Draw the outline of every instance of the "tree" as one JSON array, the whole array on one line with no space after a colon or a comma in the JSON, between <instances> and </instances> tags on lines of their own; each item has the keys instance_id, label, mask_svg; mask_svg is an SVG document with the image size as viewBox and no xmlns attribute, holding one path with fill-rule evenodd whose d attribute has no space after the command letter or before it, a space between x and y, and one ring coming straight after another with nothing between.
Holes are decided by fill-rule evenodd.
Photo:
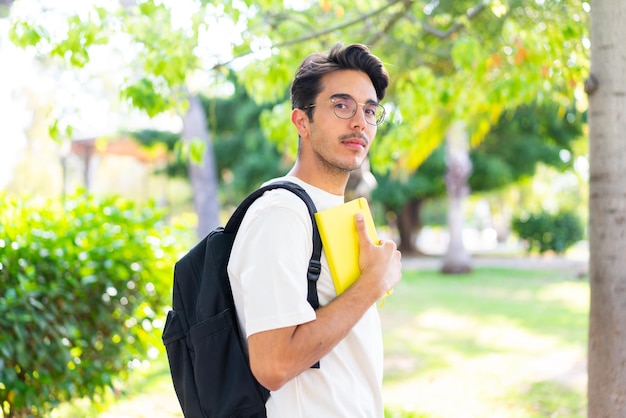
<instances>
[{"instance_id":1,"label":"tree","mask_svg":"<svg viewBox=\"0 0 626 418\"><path fill-rule=\"evenodd\" d=\"M626 97L623 93L623 88L626 84L626 63L623 58L626 53L623 40L626 35L626 28L621 18L626 12L626 3L616 0L603 2L594 2L591 17L591 73L585 84L589 99L590 167L590 216L589 231L591 296L588 353L588 414L590 418L626 416L626 276L626 259L623 252L626 247L626 180L626 150L624 143Z\"/></svg>"},{"instance_id":2,"label":"tree","mask_svg":"<svg viewBox=\"0 0 626 418\"><path fill-rule=\"evenodd\" d=\"M264 180L282 175L288 168L288 162L278 151L275 145L266 139L260 125L259 116L263 110L271 106L271 104L260 105L251 100L242 86L236 82L236 78L232 74L227 78L234 90L232 94L225 96L210 96L199 95L205 117L211 130L215 159L215 167L220 183L221 204L228 207L235 206ZM142 130L130 133L133 137L145 146L152 147L157 143L165 145L171 155L165 171L168 176L189 179L189 173L179 151L181 135L165 131Z\"/></svg>"},{"instance_id":3,"label":"tree","mask_svg":"<svg viewBox=\"0 0 626 418\"><path fill-rule=\"evenodd\" d=\"M273 54L253 67L249 66L241 74L255 98L262 101L274 87L272 81L281 88L288 80L289 66L293 66L295 52L292 46L304 41L313 49L327 48L335 39L354 40L368 44L394 71L389 97L392 126L385 134L387 140L372 149L373 164L393 166L396 174L419 166L441 143L453 124L461 123L465 125L471 148L479 144L504 110L514 108L520 104L550 98L569 106L572 100L571 89L587 61L588 52L582 41L586 16L581 1L547 2L495 2L479 3L449 0L424 3L420 1L391 1L368 4L361 10L359 4L352 4L349 10L330 1L319 2L321 13L299 13L279 2L259 8L244 16L250 29L241 50L246 51L253 45L263 45L280 50L280 54ZM287 125L272 123L269 138L284 137L288 131ZM261 86L257 81L260 74L271 82ZM462 222L454 222L454 228L462 228ZM459 236L461 231L454 231L453 236Z\"/></svg>"},{"instance_id":4,"label":"tree","mask_svg":"<svg viewBox=\"0 0 626 418\"><path fill-rule=\"evenodd\" d=\"M270 108L274 103L258 104L250 98L242 85L238 83L235 74L231 73L228 78L234 88L233 94L226 97L203 97L203 105L211 124L214 137L214 146L217 159L217 167L221 182L221 191L224 197L224 203L228 205L237 205L249 192L258 187L265 180L282 175L288 170L290 161L282 156L277 149L276 145L266 139L261 128L259 117L263 110Z\"/></svg>"},{"instance_id":5,"label":"tree","mask_svg":"<svg viewBox=\"0 0 626 418\"><path fill-rule=\"evenodd\" d=\"M452 274L469 273L471 269L471 257L463 242L463 204L466 197L469 193L468 179L471 174L472 166L469 156L469 146L467 133L464 122L459 120L452 125L446 134L446 171L445 178L448 200L448 214L449 240L448 249L443 258L442 272Z\"/></svg>"},{"instance_id":6,"label":"tree","mask_svg":"<svg viewBox=\"0 0 626 418\"><path fill-rule=\"evenodd\" d=\"M398 248L406 255L421 254L420 249L415 247L415 241L422 227L421 218L421 213L424 203L430 199L441 197L445 192L444 174L445 170L444 147L440 146L412 173L403 177L395 176L387 170L381 170L374 166L373 170L378 184L373 193L373 200L381 203L386 212L393 214L392 222L397 227L399 238Z\"/></svg>"},{"instance_id":7,"label":"tree","mask_svg":"<svg viewBox=\"0 0 626 418\"><path fill-rule=\"evenodd\" d=\"M552 167L561 172L572 169L576 153L575 146L583 133L584 114L577 112L575 107L565 110L558 104L546 103L542 105L533 104L521 106L513 110L504 112L479 145L470 151L472 171L469 181L469 187L473 193L496 191L514 183L526 180L534 175L539 164ZM379 186L374 193L374 199L381 202L386 210L394 213L400 237L400 247L405 254L420 253L413 245L421 227L421 208L426 201L443 197L446 192L444 180L445 174L445 144L441 144L411 175L403 177L392 177L389 172L373 167Z\"/></svg>"},{"instance_id":8,"label":"tree","mask_svg":"<svg viewBox=\"0 0 626 418\"><path fill-rule=\"evenodd\" d=\"M25 48L34 47L41 58L53 58L64 67L83 71L88 68L94 56L105 53L111 54L117 47L120 56L115 57L123 61L130 48L134 49L134 61L118 70L127 78L119 87L122 100L152 117L164 112L175 112L182 117L183 134L189 158L189 170L198 222L198 236L203 236L219 224L219 207L217 197L217 182L213 161L213 151L203 112L198 112L198 98L187 87L200 65L200 59L195 53L198 43L198 32L201 21L197 15L192 16L187 27L174 27L170 9L161 3L147 2L138 2L131 0L120 1L120 9L93 6L86 14L77 13L65 16L66 25L59 28L57 17L68 12L47 7L43 0L40 3L41 15L15 16L10 36L11 40L17 45ZM59 127L68 123L57 119L51 122L50 135L56 141L69 140L71 136L71 125L64 136ZM110 46L110 51L103 51L102 45ZM52 16L56 18L46 20L43 16Z\"/></svg>"},{"instance_id":9,"label":"tree","mask_svg":"<svg viewBox=\"0 0 626 418\"><path fill-rule=\"evenodd\" d=\"M24 45L50 45L44 55L60 56L72 63L84 63L94 45L105 44L112 28L126 35L140 48L135 63L141 69L140 76L122 86L123 97L152 114L174 107L182 95L180 87L194 69L203 67L214 75L233 63L243 68L237 73L253 99L259 102L274 102L286 88L299 61L312 50L326 49L337 41L366 43L392 70L392 82L387 100L391 122L385 136L372 150L373 164L392 166L394 175L415 169L439 146L453 121L465 121L472 148L479 143L504 110L525 103L550 97L568 106L572 98L571 90L587 62L588 50L584 41L587 15L582 0L551 2L496 1L484 3L470 0L456 1L382 0L366 3L351 1L339 3L325 0L304 6L276 0L261 2L201 1L189 16L191 27L173 31L168 7L150 0L145 0L130 14L112 13L102 8L95 8L96 13L70 16L66 38L53 39L46 36L46 24L25 19L16 21L13 39ZM261 117L267 136L284 151L295 152L296 143L284 112L289 111L285 103L279 103ZM199 44L198 37L212 31L212 25L231 45L232 56L207 63L191 54ZM225 36L240 28L244 29L241 36Z\"/></svg>"},{"instance_id":10,"label":"tree","mask_svg":"<svg viewBox=\"0 0 626 418\"><path fill-rule=\"evenodd\" d=\"M183 118L182 140L192 147L195 141L199 141L201 152L200 158L188 158L188 164L189 176L193 191L194 208L198 217L197 238L203 237L220 224L219 213L218 186L213 149L201 100L197 95L190 95L188 99L189 107Z\"/></svg>"},{"instance_id":11,"label":"tree","mask_svg":"<svg viewBox=\"0 0 626 418\"><path fill-rule=\"evenodd\" d=\"M356 2L347 7L326 0L305 10L295 10L278 1L269 1L247 13L240 12L241 5L223 3L227 14L237 9L241 21L246 20L249 29L243 41L233 49L236 53L245 54L251 49L266 52L267 58L258 60L238 73L255 99L261 101L287 86L297 62L309 51L328 47L338 40L349 42L358 41L370 45L374 53L382 57L393 75L388 101L392 125L374 151L378 166L383 162L400 168L416 168L442 141L445 133L453 121L460 118L466 121L472 145L477 145L503 110L539 99L553 97L564 103L571 103L571 87L585 64L588 52L580 41L584 34L585 13L579 1L555 2L498 2L477 4L469 1L442 1L426 3L418 1L392 1L363 5ZM280 125L276 123L267 126L272 138L284 138L289 132L288 121ZM307 51L300 51L299 44L307 45ZM575 59L580 65L572 65Z\"/></svg>"}]
</instances>

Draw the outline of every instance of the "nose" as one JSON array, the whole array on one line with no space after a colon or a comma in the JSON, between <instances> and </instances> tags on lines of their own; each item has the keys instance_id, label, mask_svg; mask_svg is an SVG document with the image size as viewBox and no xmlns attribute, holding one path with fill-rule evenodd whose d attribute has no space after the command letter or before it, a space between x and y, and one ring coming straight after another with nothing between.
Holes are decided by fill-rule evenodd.
<instances>
[{"instance_id":1,"label":"nose","mask_svg":"<svg viewBox=\"0 0 626 418\"><path fill-rule=\"evenodd\" d=\"M353 116L352 115L351 121L353 129L358 129L363 130L366 128L367 124L365 117L365 108L363 105L357 104L356 110Z\"/></svg>"}]
</instances>

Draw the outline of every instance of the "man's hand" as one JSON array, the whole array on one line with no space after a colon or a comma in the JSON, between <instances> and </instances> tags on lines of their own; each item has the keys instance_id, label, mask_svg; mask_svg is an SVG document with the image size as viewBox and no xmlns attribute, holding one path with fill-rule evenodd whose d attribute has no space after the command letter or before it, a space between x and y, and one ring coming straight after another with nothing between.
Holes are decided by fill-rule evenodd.
<instances>
[{"instance_id":1,"label":"man's hand","mask_svg":"<svg viewBox=\"0 0 626 418\"><path fill-rule=\"evenodd\" d=\"M397 249L395 242L388 240L382 240L378 243L373 243L368 235L364 219L362 213L355 215L355 223L359 241L359 265L361 272L361 276L360 281L367 281L371 286L379 288L381 298L391 290L400 281L402 276L401 267L401 253Z\"/></svg>"}]
</instances>

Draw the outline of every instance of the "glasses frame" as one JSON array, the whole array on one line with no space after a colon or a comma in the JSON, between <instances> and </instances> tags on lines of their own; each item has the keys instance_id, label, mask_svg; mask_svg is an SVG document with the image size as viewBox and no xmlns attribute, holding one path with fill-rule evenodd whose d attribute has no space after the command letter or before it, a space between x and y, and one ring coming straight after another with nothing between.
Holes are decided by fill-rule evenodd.
<instances>
[{"instance_id":1,"label":"glasses frame","mask_svg":"<svg viewBox=\"0 0 626 418\"><path fill-rule=\"evenodd\" d=\"M368 121L367 117L365 117L366 123L372 126L380 126L384 122L386 115L386 111L385 107L380 104L376 102L362 103L357 102L352 96L348 95L335 95L329 99L324 101L304 106L302 109L304 110L318 106L329 102L333 103L337 100L344 99L348 99L353 101L356 105L353 112L350 116L346 117L339 116L336 112L336 108L333 106L332 110L336 117L340 119L346 120L351 119L355 115L357 111L359 106L364 107L370 105L376 105L377 108L381 109L380 114L380 118L376 118L375 124Z\"/></svg>"}]
</instances>

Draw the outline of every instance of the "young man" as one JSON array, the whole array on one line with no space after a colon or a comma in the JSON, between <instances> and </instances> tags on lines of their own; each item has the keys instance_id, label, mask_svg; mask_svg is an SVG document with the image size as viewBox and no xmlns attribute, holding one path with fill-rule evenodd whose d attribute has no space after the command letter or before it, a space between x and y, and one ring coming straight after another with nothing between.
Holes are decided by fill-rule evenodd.
<instances>
[{"instance_id":1,"label":"young man","mask_svg":"<svg viewBox=\"0 0 626 418\"><path fill-rule=\"evenodd\" d=\"M266 404L268 417L351 417L383 417L383 404L381 394L383 362L382 336L376 303L401 280L401 256L393 241L370 242L362 219L355 218L360 244L361 277L341 295L336 294L325 258L322 254L322 272L317 283L320 308L314 311L307 301L307 269L312 249L312 225L305 204L291 192L279 189L267 192L250 207L238 231L228 268L235 302L243 332L247 337L251 368L258 381L272 392ZM291 88L292 112L291 119L299 135L298 160L284 179L300 184L311 197L319 211L344 203L343 195L351 171L359 167L365 159L380 122L384 119L384 110L380 104L388 85L388 76L382 62L359 44L342 48L338 44L326 55L317 52L306 58L299 67ZM311 368L319 360L320 369Z\"/></svg>"}]
</instances>

